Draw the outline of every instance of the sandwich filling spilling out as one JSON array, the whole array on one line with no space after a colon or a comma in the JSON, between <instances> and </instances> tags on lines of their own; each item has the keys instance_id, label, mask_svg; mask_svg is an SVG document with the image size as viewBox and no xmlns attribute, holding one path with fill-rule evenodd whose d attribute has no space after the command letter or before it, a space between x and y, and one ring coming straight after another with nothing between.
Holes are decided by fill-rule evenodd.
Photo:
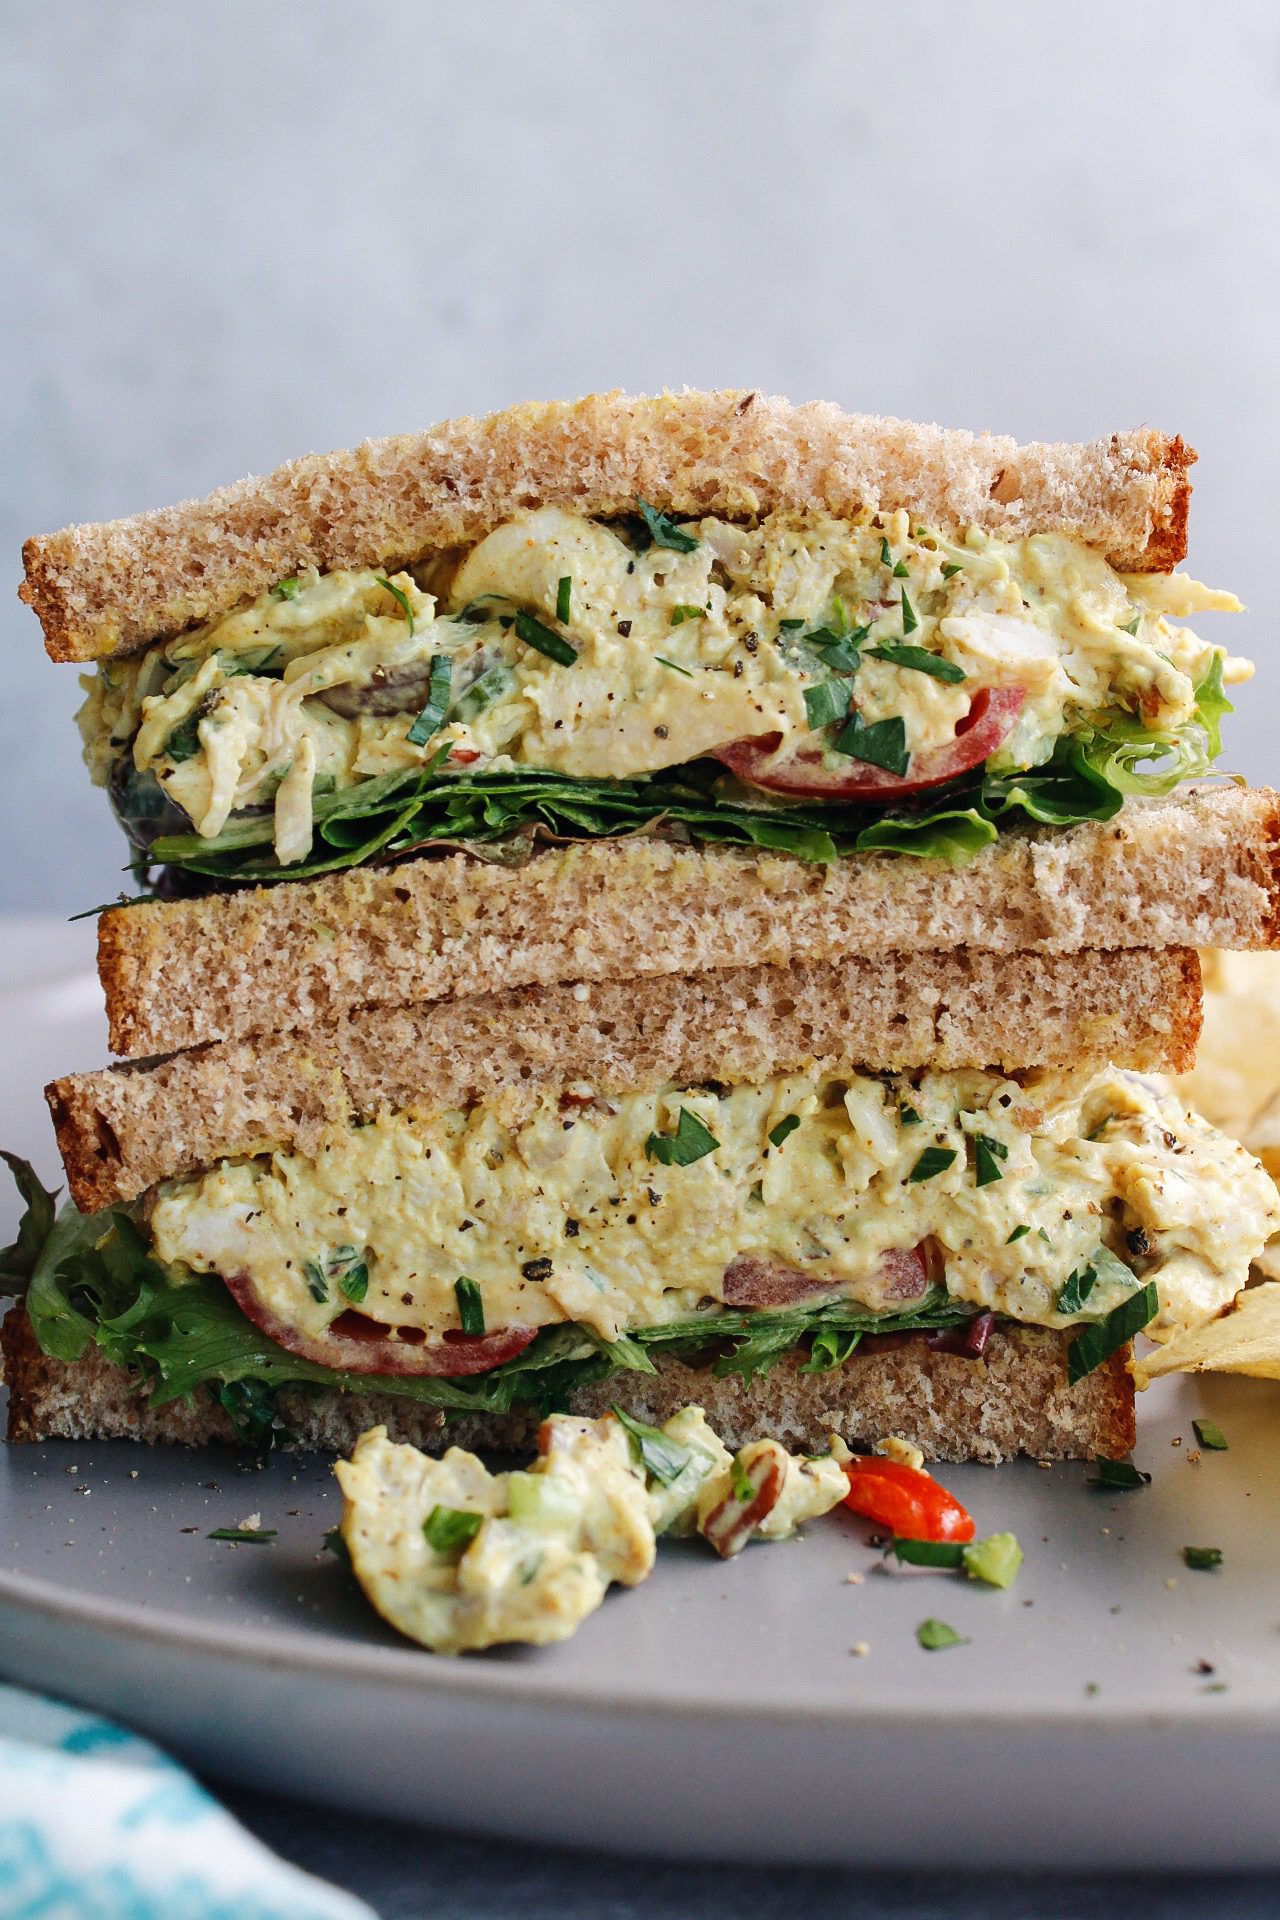
<instances>
[{"instance_id":1,"label":"sandwich filling spilling out","mask_svg":"<svg viewBox=\"0 0 1280 1920\"><path fill-rule=\"evenodd\" d=\"M534 840L645 831L782 848L821 861L863 846L964 860L1014 817L1058 824L1111 815L1129 792L1162 792L1213 765L1228 686L1252 671L1177 622L1179 617L1240 604L1181 575L1121 575L1084 543L1057 533L1007 540L973 529L945 535L896 512L849 520L778 514L750 527L714 518L679 524L640 501L632 521L603 523L551 507L514 517L468 549L395 571L310 572L281 581L251 605L87 675L82 722L88 760L145 862L215 879L259 881L316 872L444 843L486 847L495 858L525 858Z\"/></svg>"},{"instance_id":2,"label":"sandwich filling spilling out","mask_svg":"<svg viewBox=\"0 0 1280 1920\"><path fill-rule=\"evenodd\" d=\"M1155 1333L1207 1321L1231 1303L1280 1218L1275 1187L1254 1158L1187 1110L1160 1084L1120 1070L1066 1072L791 1075L737 1088L685 1086L609 1099L581 1084L423 1117L388 1113L335 1137L315 1155L266 1151L160 1184L131 1209L85 1217L65 1208L33 1262L27 1309L45 1351L75 1359L91 1337L113 1358L143 1369L162 1400L212 1383L237 1421L270 1425L270 1390L299 1380L366 1390L372 1382L435 1405L495 1412L520 1402L553 1408L573 1386L672 1355L749 1378L799 1347L810 1371L842 1365L868 1335L919 1331L978 1355L998 1318L1074 1332L1083 1372L1148 1325Z\"/></svg>"}]
</instances>

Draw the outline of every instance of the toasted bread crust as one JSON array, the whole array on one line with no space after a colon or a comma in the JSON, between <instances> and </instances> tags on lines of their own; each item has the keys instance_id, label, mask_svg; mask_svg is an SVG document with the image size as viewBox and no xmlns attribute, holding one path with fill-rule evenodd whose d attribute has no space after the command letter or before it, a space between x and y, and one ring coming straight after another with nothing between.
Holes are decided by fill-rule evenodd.
<instances>
[{"instance_id":1,"label":"toasted bread crust","mask_svg":"<svg viewBox=\"0 0 1280 1920\"><path fill-rule=\"evenodd\" d=\"M798 406L750 391L630 396L615 393L515 408L480 419L460 418L410 436L367 442L353 451L310 456L192 502L102 525L82 525L26 541L21 596L38 614L51 658L82 661L135 651L157 638L224 613L302 568L405 565L432 551L474 541L517 511L552 503L600 518L633 511L637 495L678 516L721 515L749 520L772 511L817 509L840 517L863 509L906 507L937 526L979 525L993 532L1066 531L1101 549L1121 571L1165 571L1184 556L1193 451L1180 440L1144 428L1082 445L1018 444L1009 438L845 413L829 402Z\"/></svg>"},{"instance_id":2,"label":"toasted bread crust","mask_svg":"<svg viewBox=\"0 0 1280 1920\"><path fill-rule=\"evenodd\" d=\"M314 1154L332 1134L384 1110L426 1111L469 1104L515 1089L532 1101L540 1090L584 1079L608 1095L645 1090L675 1081L745 1083L815 1066L820 1070L993 1067L1009 1071L1107 1061L1148 1071L1178 1071L1192 1062L1202 1014L1199 961L1193 950L1052 955L964 952L850 957L840 961L528 989L437 1004L354 1010L305 1035L265 1036L64 1078L45 1089L72 1194L83 1211L131 1200L154 1183L266 1145Z\"/></svg>"},{"instance_id":3,"label":"toasted bread crust","mask_svg":"<svg viewBox=\"0 0 1280 1920\"><path fill-rule=\"evenodd\" d=\"M1280 942L1280 794L1223 787L1152 803L1132 803L1112 822L1007 834L965 867L867 853L819 867L785 855L722 847L695 850L644 837L549 848L515 870L452 853L198 900L148 903L106 912L99 921L99 966L114 1053L141 1057L269 1030L312 1030L356 1005L399 1005L526 986L832 960L851 954L969 948L1003 952L1182 947L1260 948Z\"/></svg>"},{"instance_id":4,"label":"toasted bread crust","mask_svg":"<svg viewBox=\"0 0 1280 1920\"><path fill-rule=\"evenodd\" d=\"M575 1395L571 1410L595 1417L614 1404L656 1424L690 1401L701 1404L731 1449L770 1435L799 1451L822 1452L832 1431L862 1444L894 1434L918 1445L934 1461L978 1460L991 1464L1021 1452L1042 1458L1123 1457L1135 1442L1134 1390L1123 1350L1072 1388L1066 1381L1067 1334L1041 1329L998 1325L981 1361L931 1350L920 1337L869 1342L836 1371L805 1375L800 1357L789 1356L752 1384L663 1360L656 1375L622 1374ZM201 1388L190 1400L152 1410L130 1373L107 1362L93 1345L73 1364L52 1359L39 1350L24 1306L18 1304L0 1325L0 1344L9 1391L8 1439L13 1442L126 1438L191 1446L234 1439L225 1411ZM452 1445L497 1449L532 1447L539 1419L529 1411L445 1420L442 1413L390 1395L284 1392L278 1408L299 1446L346 1452L369 1426L385 1423L392 1437L437 1453Z\"/></svg>"}]
</instances>

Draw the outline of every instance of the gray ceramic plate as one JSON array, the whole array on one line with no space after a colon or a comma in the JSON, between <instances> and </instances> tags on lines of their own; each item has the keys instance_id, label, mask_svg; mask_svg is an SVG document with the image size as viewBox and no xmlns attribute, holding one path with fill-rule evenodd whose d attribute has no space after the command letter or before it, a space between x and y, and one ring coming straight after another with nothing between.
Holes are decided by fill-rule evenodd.
<instances>
[{"instance_id":1,"label":"gray ceramic plate","mask_svg":"<svg viewBox=\"0 0 1280 1920\"><path fill-rule=\"evenodd\" d=\"M753 1549L727 1566L696 1545L664 1547L655 1576L638 1592L614 1594L568 1645L448 1662L414 1649L380 1625L322 1542L339 1506L328 1463L277 1458L258 1469L226 1453L152 1452L124 1444L6 1449L0 1462L0 1664L6 1673L116 1714L215 1776L361 1809L546 1840L764 1860L1233 1866L1280 1863L1280 1585L1276 1581L1280 1485L1276 1388L1233 1381L1170 1384L1145 1396L1138 1460L1154 1477L1142 1492L1109 1495L1090 1488L1086 1466L966 1468L945 1475L985 1531L1016 1530L1028 1558L1016 1587L1003 1594L948 1575L889 1571L844 1514L813 1526L803 1541ZM40 961L44 984L0 1001L9 1046L4 1139L28 1150L40 1142L37 1089L43 1076L101 1054L90 990L57 977L56 954ZM206 1535L256 1513L279 1534L269 1545L221 1546ZM1227 1431L1231 1451L1192 1461L1191 1414L1206 1411ZM926 1615L949 1621L968 1644L924 1653L913 1632ZM1181 1562L1183 1544L1221 1547L1221 1572L1189 1572Z\"/></svg>"}]
</instances>

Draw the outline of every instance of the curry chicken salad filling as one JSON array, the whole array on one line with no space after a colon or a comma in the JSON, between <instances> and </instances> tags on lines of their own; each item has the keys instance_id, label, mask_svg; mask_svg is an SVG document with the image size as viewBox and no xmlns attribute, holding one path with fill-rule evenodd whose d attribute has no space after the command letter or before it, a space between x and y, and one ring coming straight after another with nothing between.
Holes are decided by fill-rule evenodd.
<instances>
[{"instance_id":1,"label":"curry chicken salad filling","mask_svg":"<svg viewBox=\"0 0 1280 1920\"><path fill-rule=\"evenodd\" d=\"M1130 1317L1136 1299L1154 1331L1211 1318L1246 1284L1250 1262L1278 1224L1277 1191L1259 1164L1152 1081L1112 1069L1003 1076L982 1071L834 1077L795 1075L728 1089L691 1086L607 1100L583 1085L421 1118L389 1113L351 1130L312 1157L286 1151L230 1161L156 1188L143 1205L153 1255L175 1273L219 1276L251 1321L284 1349L357 1372L467 1376L511 1362L545 1330L570 1327L599 1351L644 1366L647 1340L776 1326L814 1340L820 1365L839 1362L875 1327L998 1316L1053 1329Z\"/></svg>"},{"instance_id":2,"label":"curry chicken salad filling","mask_svg":"<svg viewBox=\"0 0 1280 1920\"><path fill-rule=\"evenodd\" d=\"M712 518L679 525L640 501L633 520L603 524L551 507L513 517L470 548L395 571L309 572L281 581L249 606L88 675L81 719L88 762L139 849L155 862L235 880L314 871L439 840L509 843L522 829L576 835L646 829L775 844L820 859L866 844L960 860L979 848L1009 813L1059 823L1113 812L1127 791L1160 791L1212 764L1228 685L1252 671L1177 622L1179 617L1240 604L1182 575L1120 575L1084 543L1057 533L1006 541L972 528L944 535L899 512L850 520L778 514L750 527Z\"/></svg>"}]
</instances>

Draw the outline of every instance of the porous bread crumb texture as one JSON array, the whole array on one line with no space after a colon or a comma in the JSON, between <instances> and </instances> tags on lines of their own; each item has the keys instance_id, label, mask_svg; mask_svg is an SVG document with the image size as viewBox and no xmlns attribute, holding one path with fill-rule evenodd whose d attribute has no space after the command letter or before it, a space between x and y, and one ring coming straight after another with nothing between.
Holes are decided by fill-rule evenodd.
<instances>
[{"instance_id":1,"label":"porous bread crumb texture","mask_svg":"<svg viewBox=\"0 0 1280 1920\"><path fill-rule=\"evenodd\" d=\"M998 1462L1021 1453L1040 1458L1121 1458L1136 1442L1134 1395L1125 1348L1073 1387L1066 1375L1067 1333L999 1325L979 1361L932 1350L919 1335L869 1340L839 1369L813 1375L802 1372L802 1356L789 1356L749 1384L663 1359L656 1375L622 1374L575 1394L570 1409L596 1418L614 1404L655 1425L689 1402L703 1405L712 1424L732 1449L771 1436L797 1451L824 1452L831 1431L859 1444L896 1434L918 1446L929 1460ZM51 1359L39 1350L23 1305L8 1312L0 1332L9 1397L8 1439L12 1442L125 1438L191 1445L234 1440L226 1414L202 1388L189 1400L152 1410L134 1378L91 1345L75 1364ZM392 1437L437 1454L452 1445L495 1450L532 1448L538 1416L522 1410L499 1416L464 1415L446 1422L443 1413L390 1395L322 1391L313 1395L284 1390L277 1407L299 1446L346 1453L369 1426L385 1423Z\"/></svg>"},{"instance_id":2,"label":"porous bread crumb texture","mask_svg":"<svg viewBox=\"0 0 1280 1920\"><path fill-rule=\"evenodd\" d=\"M480 419L460 418L415 434L365 443L353 451L306 457L193 502L105 524L75 526L25 543L22 598L36 610L54 660L87 660L140 649L155 639L224 613L300 569L404 565L436 550L473 542L517 511L555 504L597 518L632 512L638 495L676 515L752 519L776 510L818 510L841 518L863 509L905 508L939 528L978 525L1001 534L1064 530L1099 548L1122 570L1167 571L1185 554L1192 451L1179 440L1144 428L1082 445L1036 443L844 412L828 401L798 406L751 391L632 397L614 393L518 407Z\"/></svg>"},{"instance_id":3,"label":"porous bread crumb texture","mask_svg":"<svg viewBox=\"0 0 1280 1920\"><path fill-rule=\"evenodd\" d=\"M1057 1067L1107 1060L1146 1071L1179 1071L1193 1061L1201 1014L1200 963L1192 950L1051 955L960 952L850 956L842 961L526 989L444 1003L355 1010L306 1036L267 1036L62 1078L45 1089L72 1194L84 1211L131 1199L156 1182L267 1145L314 1154L333 1133L386 1109L426 1113L516 1092L503 1106L511 1122L547 1088L583 1079L608 1095L650 1090L673 1081L747 1083L798 1070Z\"/></svg>"},{"instance_id":4,"label":"porous bread crumb texture","mask_svg":"<svg viewBox=\"0 0 1280 1920\"><path fill-rule=\"evenodd\" d=\"M907 857L863 853L822 866L781 854L722 847L694 849L647 837L548 848L516 870L453 853L217 896L112 909L99 921L99 963L113 1052L132 1058L270 1030L316 1031L351 1006L395 1005L537 985L831 960L847 955L964 947L1005 952L1178 947L1262 948L1280 938L1280 795L1222 786L1151 802L1130 802L1112 822L1006 834L962 869Z\"/></svg>"}]
</instances>

